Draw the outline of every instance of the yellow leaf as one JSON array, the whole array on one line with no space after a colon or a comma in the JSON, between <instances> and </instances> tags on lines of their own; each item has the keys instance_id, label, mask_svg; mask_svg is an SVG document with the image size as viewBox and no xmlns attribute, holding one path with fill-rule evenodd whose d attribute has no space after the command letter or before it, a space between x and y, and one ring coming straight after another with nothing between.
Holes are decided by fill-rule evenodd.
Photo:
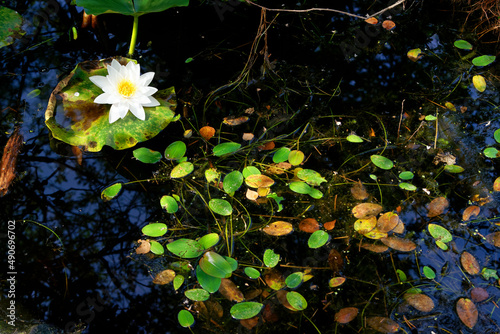
<instances>
[{"instance_id":1,"label":"yellow leaf","mask_svg":"<svg viewBox=\"0 0 500 334\"><path fill-rule=\"evenodd\" d=\"M422 57L422 53L420 48L416 48L416 49L409 50L407 54L408 58L414 62L415 62Z\"/></svg>"},{"instance_id":2,"label":"yellow leaf","mask_svg":"<svg viewBox=\"0 0 500 334\"><path fill-rule=\"evenodd\" d=\"M475 88L480 92L484 92L486 88L486 83L484 77L480 75L475 75L473 78L473 83Z\"/></svg>"}]
</instances>

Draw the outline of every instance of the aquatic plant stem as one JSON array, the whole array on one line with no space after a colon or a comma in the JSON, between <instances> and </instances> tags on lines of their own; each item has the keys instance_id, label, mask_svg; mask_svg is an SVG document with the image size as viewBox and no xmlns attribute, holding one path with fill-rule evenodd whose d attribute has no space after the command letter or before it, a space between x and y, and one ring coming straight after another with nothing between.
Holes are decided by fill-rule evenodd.
<instances>
[{"instance_id":1,"label":"aquatic plant stem","mask_svg":"<svg viewBox=\"0 0 500 334\"><path fill-rule=\"evenodd\" d=\"M135 16L134 14L133 28L132 33L129 50L127 56L130 57L132 56L135 50L136 40L137 40L138 24L138 20L139 16Z\"/></svg>"}]
</instances>

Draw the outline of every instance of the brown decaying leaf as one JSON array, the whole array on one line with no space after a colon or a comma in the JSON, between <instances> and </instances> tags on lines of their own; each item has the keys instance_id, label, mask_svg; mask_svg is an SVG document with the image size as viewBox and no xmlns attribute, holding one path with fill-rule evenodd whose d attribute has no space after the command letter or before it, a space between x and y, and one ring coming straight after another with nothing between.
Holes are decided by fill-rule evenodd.
<instances>
[{"instance_id":1,"label":"brown decaying leaf","mask_svg":"<svg viewBox=\"0 0 500 334\"><path fill-rule=\"evenodd\" d=\"M285 279L281 273L277 270L275 269L271 269L264 274L264 280L269 287L277 291L281 289L285 286Z\"/></svg>"},{"instance_id":2,"label":"brown decaying leaf","mask_svg":"<svg viewBox=\"0 0 500 334\"><path fill-rule=\"evenodd\" d=\"M384 22L383 20L382 27L387 30L391 30L395 28L396 24L393 21L389 20L385 20Z\"/></svg>"},{"instance_id":3,"label":"brown decaying leaf","mask_svg":"<svg viewBox=\"0 0 500 334\"><path fill-rule=\"evenodd\" d=\"M367 19L365 19L365 21L366 23L374 25L378 23L378 21L375 17L371 17Z\"/></svg>"},{"instance_id":4,"label":"brown decaying leaf","mask_svg":"<svg viewBox=\"0 0 500 334\"><path fill-rule=\"evenodd\" d=\"M275 144L272 140L271 142L268 142L258 147L259 150L271 150L275 148Z\"/></svg>"},{"instance_id":5,"label":"brown decaying leaf","mask_svg":"<svg viewBox=\"0 0 500 334\"><path fill-rule=\"evenodd\" d=\"M328 262L330 267L335 275L337 275L343 268L344 262L341 253L336 250L332 248L330 251L328 258Z\"/></svg>"},{"instance_id":6,"label":"brown decaying leaf","mask_svg":"<svg viewBox=\"0 0 500 334\"><path fill-rule=\"evenodd\" d=\"M488 299L489 295L487 291L483 288L477 287L471 290L471 297L474 302L481 302L487 299Z\"/></svg>"},{"instance_id":7,"label":"brown decaying leaf","mask_svg":"<svg viewBox=\"0 0 500 334\"><path fill-rule=\"evenodd\" d=\"M467 273L471 275L475 275L479 274L480 271L480 267L478 262L474 256L465 250L461 255L460 259L462 266Z\"/></svg>"},{"instance_id":8,"label":"brown decaying leaf","mask_svg":"<svg viewBox=\"0 0 500 334\"><path fill-rule=\"evenodd\" d=\"M347 307L340 310L335 314L334 319L337 322L343 324L349 323L351 321L356 317L359 311L357 308L353 307Z\"/></svg>"},{"instance_id":9,"label":"brown decaying leaf","mask_svg":"<svg viewBox=\"0 0 500 334\"><path fill-rule=\"evenodd\" d=\"M77 160L77 162L81 167L83 159L83 155L82 151L79 147L75 146L71 146L72 151L73 155L76 157Z\"/></svg>"},{"instance_id":10,"label":"brown decaying leaf","mask_svg":"<svg viewBox=\"0 0 500 334\"><path fill-rule=\"evenodd\" d=\"M380 332L385 333L393 333L399 330L400 325L389 318L383 317L370 317L366 319L366 323L372 328Z\"/></svg>"},{"instance_id":11,"label":"brown decaying leaf","mask_svg":"<svg viewBox=\"0 0 500 334\"><path fill-rule=\"evenodd\" d=\"M275 183L274 180L269 177L265 175L259 174L253 174L245 178L245 182L249 187L253 188L270 187Z\"/></svg>"},{"instance_id":12,"label":"brown decaying leaf","mask_svg":"<svg viewBox=\"0 0 500 334\"><path fill-rule=\"evenodd\" d=\"M362 249L363 248L376 253L381 253L386 251L390 248L388 246L384 245L374 244L368 243L365 243L361 244Z\"/></svg>"},{"instance_id":13,"label":"brown decaying leaf","mask_svg":"<svg viewBox=\"0 0 500 334\"><path fill-rule=\"evenodd\" d=\"M240 320L240 324L244 327L249 330L252 330L259 322L259 317L257 316L254 317L249 319L244 319Z\"/></svg>"},{"instance_id":14,"label":"brown decaying leaf","mask_svg":"<svg viewBox=\"0 0 500 334\"><path fill-rule=\"evenodd\" d=\"M405 293L404 298L408 304L409 304L418 310L422 312L429 312L433 310L434 308L434 303L431 298L424 294L406 294Z\"/></svg>"},{"instance_id":15,"label":"brown decaying leaf","mask_svg":"<svg viewBox=\"0 0 500 334\"><path fill-rule=\"evenodd\" d=\"M292 224L284 221L277 221L268 225L262 229L262 231L269 235L274 236L281 236L286 235L292 232L293 228Z\"/></svg>"},{"instance_id":16,"label":"brown decaying leaf","mask_svg":"<svg viewBox=\"0 0 500 334\"><path fill-rule=\"evenodd\" d=\"M209 126L204 126L199 130L200 134L204 139L208 141L209 140L215 135L215 130L213 127Z\"/></svg>"},{"instance_id":17,"label":"brown decaying leaf","mask_svg":"<svg viewBox=\"0 0 500 334\"><path fill-rule=\"evenodd\" d=\"M331 286L329 287L337 287L343 284L346 280L346 278L344 277L333 277L330 281L329 285Z\"/></svg>"},{"instance_id":18,"label":"brown decaying leaf","mask_svg":"<svg viewBox=\"0 0 500 334\"><path fill-rule=\"evenodd\" d=\"M405 229L404 224L400 219L398 223L396 226L392 231L395 233L400 234L404 233Z\"/></svg>"},{"instance_id":19,"label":"brown decaying leaf","mask_svg":"<svg viewBox=\"0 0 500 334\"><path fill-rule=\"evenodd\" d=\"M480 208L477 206L473 205L466 208L463 213L463 218L461 218L465 221L467 221L472 217L478 216L480 212Z\"/></svg>"},{"instance_id":20,"label":"brown decaying leaf","mask_svg":"<svg viewBox=\"0 0 500 334\"><path fill-rule=\"evenodd\" d=\"M489 234L485 237L487 241L496 247L499 247L500 249L500 232L496 232Z\"/></svg>"},{"instance_id":21,"label":"brown decaying leaf","mask_svg":"<svg viewBox=\"0 0 500 334\"><path fill-rule=\"evenodd\" d=\"M352 192L351 193L356 200L363 200L367 198L368 198L369 195L365 188L361 182L362 181L359 181L353 185L350 190Z\"/></svg>"},{"instance_id":22,"label":"brown decaying leaf","mask_svg":"<svg viewBox=\"0 0 500 334\"><path fill-rule=\"evenodd\" d=\"M170 269L166 269L156 275L152 282L155 284L162 285L172 282L176 275L174 271Z\"/></svg>"},{"instance_id":23,"label":"brown decaying leaf","mask_svg":"<svg viewBox=\"0 0 500 334\"><path fill-rule=\"evenodd\" d=\"M223 119L223 123L230 126L234 126L242 124L248 121L249 119L250 118L246 116L242 116L240 117L235 118L233 117L226 117Z\"/></svg>"},{"instance_id":24,"label":"brown decaying leaf","mask_svg":"<svg viewBox=\"0 0 500 334\"><path fill-rule=\"evenodd\" d=\"M146 240L140 239L137 241L139 245L136 249L136 254L145 254L149 252L151 247L149 240Z\"/></svg>"},{"instance_id":25,"label":"brown decaying leaf","mask_svg":"<svg viewBox=\"0 0 500 334\"><path fill-rule=\"evenodd\" d=\"M323 224L323 227L327 230L333 230L331 229L335 228L336 220L332 220L334 221L330 221Z\"/></svg>"},{"instance_id":26,"label":"brown decaying leaf","mask_svg":"<svg viewBox=\"0 0 500 334\"><path fill-rule=\"evenodd\" d=\"M378 215L382 210L382 206L378 204L372 203L363 203L356 205L352 210L352 212L355 218L357 218L361 219L369 217Z\"/></svg>"},{"instance_id":27,"label":"brown decaying leaf","mask_svg":"<svg viewBox=\"0 0 500 334\"><path fill-rule=\"evenodd\" d=\"M442 214L449 205L449 204L448 200L444 197L440 197L433 199L428 205L428 212L427 216L431 218L439 215Z\"/></svg>"},{"instance_id":28,"label":"brown decaying leaf","mask_svg":"<svg viewBox=\"0 0 500 334\"><path fill-rule=\"evenodd\" d=\"M249 189L247 189L246 196L247 199L252 200L256 200L259 196L259 195L256 191Z\"/></svg>"},{"instance_id":29,"label":"brown decaying leaf","mask_svg":"<svg viewBox=\"0 0 500 334\"><path fill-rule=\"evenodd\" d=\"M476 307L474 303L470 299L464 298L460 298L457 303L456 308L457 313L460 319L465 325L471 329L474 327L477 322L478 318L478 312Z\"/></svg>"},{"instance_id":30,"label":"brown decaying leaf","mask_svg":"<svg viewBox=\"0 0 500 334\"><path fill-rule=\"evenodd\" d=\"M242 138L242 139L246 141L250 141L254 138L254 134L252 133L243 133Z\"/></svg>"},{"instance_id":31,"label":"brown decaying leaf","mask_svg":"<svg viewBox=\"0 0 500 334\"><path fill-rule=\"evenodd\" d=\"M266 303L262 312L262 317L265 322L272 323L279 321L279 319L280 319L278 314L275 310L275 308L272 304L268 303L267 305Z\"/></svg>"},{"instance_id":32,"label":"brown decaying leaf","mask_svg":"<svg viewBox=\"0 0 500 334\"><path fill-rule=\"evenodd\" d=\"M245 296L245 300L249 301L257 297L262 294L263 290L261 289L253 289L251 290L246 292L244 298Z\"/></svg>"},{"instance_id":33,"label":"brown decaying leaf","mask_svg":"<svg viewBox=\"0 0 500 334\"><path fill-rule=\"evenodd\" d=\"M226 278L222 278L221 280L221 284L219 288L219 291L222 295L223 296L230 301L238 302L242 302L244 300L244 296L243 294L239 289L231 280Z\"/></svg>"},{"instance_id":34,"label":"brown decaying leaf","mask_svg":"<svg viewBox=\"0 0 500 334\"><path fill-rule=\"evenodd\" d=\"M382 243L383 243L389 247L399 251L405 252L409 252L414 250L415 249L417 245L413 242L409 240L401 238L394 236L388 236L390 237L380 239Z\"/></svg>"},{"instance_id":35,"label":"brown decaying leaf","mask_svg":"<svg viewBox=\"0 0 500 334\"><path fill-rule=\"evenodd\" d=\"M377 230L381 232L388 232L392 230L397 226L399 222L399 218L398 215L392 212L386 212L378 218L377 223Z\"/></svg>"},{"instance_id":36,"label":"brown decaying leaf","mask_svg":"<svg viewBox=\"0 0 500 334\"><path fill-rule=\"evenodd\" d=\"M319 230L319 224L317 220L313 218L304 218L299 224L299 229L304 232L309 233L313 233L318 230Z\"/></svg>"},{"instance_id":37,"label":"brown decaying leaf","mask_svg":"<svg viewBox=\"0 0 500 334\"><path fill-rule=\"evenodd\" d=\"M496 192L500 191L500 177L499 177L495 179L493 186L493 191L497 191Z\"/></svg>"},{"instance_id":38,"label":"brown decaying leaf","mask_svg":"<svg viewBox=\"0 0 500 334\"><path fill-rule=\"evenodd\" d=\"M193 306L193 309L207 319L217 318L221 318L223 315L223 309L221 305L216 301L212 301L208 300L203 302L199 301L195 302Z\"/></svg>"},{"instance_id":39,"label":"brown decaying leaf","mask_svg":"<svg viewBox=\"0 0 500 334\"><path fill-rule=\"evenodd\" d=\"M286 296L288 293L289 292L285 290L281 290L276 293L276 295L278 300L283 306L292 311L298 311L293 307L291 306L286 297Z\"/></svg>"},{"instance_id":40,"label":"brown decaying leaf","mask_svg":"<svg viewBox=\"0 0 500 334\"><path fill-rule=\"evenodd\" d=\"M7 192L10 185L15 178L15 169L18 155L22 146L23 141L23 137L17 128L10 137L7 142L6 146L4 147L2 159L0 165L0 197L3 197Z\"/></svg>"},{"instance_id":41,"label":"brown decaying leaf","mask_svg":"<svg viewBox=\"0 0 500 334\"><path fill-rule=\"evenodd\" d=\"M266 170L268 173L276 175L284 174L286 171L287 170L291 168L292 166L290 163L286 162L282 162L275 164L271 164Z\"/></svg>"}]
</instances>

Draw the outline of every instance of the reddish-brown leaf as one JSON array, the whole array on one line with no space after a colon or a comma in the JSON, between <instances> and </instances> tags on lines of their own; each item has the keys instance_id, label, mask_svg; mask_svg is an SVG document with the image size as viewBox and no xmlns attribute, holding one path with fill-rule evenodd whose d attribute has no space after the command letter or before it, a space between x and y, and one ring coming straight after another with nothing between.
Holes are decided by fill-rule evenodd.
<instances>
[{"instance_id":1,"label":"reddish-brown leaf","mask_svg":"<svg viewBox=\"0 0 500 334\"><path fill-rule=\"evenodd\" d=\"M378 204L372 203L363 203L356 205L352 210L352 212L355 218L363 219L368 217L375 216L381 212L382 210L382 206Z\"/></svg>"},{"instance_id":2,"label":"reddish-brown leaf","mask_svg":"<svg viewBox=\"0 0 500 334\"><path fill-rule=\"evenodd\" d=\"M431 218L431 217L435 217L443 213L445 210L449 205L449 204L448 200L444 197L440 197L433 199L428 205L428 212L427 216Z\"/></svg>"},{"instance_id":3,"label":"reddish-brown leaf","mask_svg":"<svg viewBox=\"0 0 500 334\"><path fill-rule=\"evenodd\" d=\"M465 325L471 329L474 327L477 322L478 318L478 312L476 307L474 303L470 299L464 298L460 298L457 303L456 308L457 313L460 319Z\"/></svg>"},{"instance_id":4,"label":"reddish-brown leaf","mask_svg":"<svg viewBox=\"0 0 500 334\"><path fill-rule=\"evenodd\" d=\"M347 307L340 310L335 314L334 318L336 322L343 324L349 323L351 321L356 317L359 311L357 308L353 307Z\"/></svg>"},{"instance_id":5,"label":"reddish-brown leaf","mask_svg":"<svg viewBox=\"0 0 500 334\"><path fill-rule=\"evenodd\" d=\"M360 180L351 187L351 193L356 200L363 200L367 198L368 198L369 195L365 188L361 182Z\"/></svg>"},{"instance_id":6,"label":"reddish-brown leaf","mask_svg":"<svg viewBox=\"0 0 500 334\"><path fill-rule=\"evenodd\" d=\"M251 330L257 325L259 321L259 317L257 316L254 317L249 319L244 319L240 320L240 324L244 327L249 330Z\"/></svg>"},{"instance_id":7,"label":"reddish-brown leaf","mask_svg":"<svg viewBox=\"0 0 500 334\"><path fill-rule=\"evenodd\" d=\"M271 142L268 142L258 147L259 150L271 150L275 148L275 144L272 140Z\"/></svg>"},{"instance_id":8,"label":"reddish-brown leaf","mask_svg":"<svg viewBox=\"0 0 500 334\"><path fill-rule=\"evenodd\" d=\"M474 256L465 250L461 255L460 260L463 267L466 272L471 275L475 275L479 274L480 270L480 267L478 262Z\"/></svg>"},{"instance_id":9,"label":"reddish-brown leaf","mask_svg":"<svg viewBox=\"0 0 500 334\"><path fill-rule=\"evenodd\" d=\"M244 300L244 296L242 292L240 290L231 280L226 278L222 278L221 280L221 284L219 288L219 292L220 292L222 296L231 301L237 302L241 302Z\"/></svg>"},{"instance_id":10,"label":"reddish-brown leaf","mask_svg":"<svg viewBox=\"0 0 500 334\"><path fill-rule=\"evenodd\" d=\"M371 317L366 319L366 323L372 328L380 332L385 333L393 333L399 330L400 325L389 318L383 317Z\"/></svg>"},{"instance_id":11,"label":"reddish-brown leaf","mask_svg":"<svg viewBox=\"0 0 500 334\"><path fill-rule=\"evenodd\" d=\"M477 206L473 205L466 208L463 213L463 218L461 218L465 221L467 221L472 217L478 216L480 212L480 208Z\"/></svg>"},{"instance_id":12,"label":"reddish-brown leaf","mask_svg":"<svg viewBox=\"0 0 500 334\"><path fill-rule=\"evenodd\" d=\"M162 285L172 282L176 275L174 271L170 269L166 269L156 275L152 282L155 284Z\"/></svg>"},{"instance_id":13,"label":"reddish-brown leaf","mask_svg":"<svg viewBox=\"0 0 500 334\"><path fill-rule=\"evenodd\" d=\"M278 221L270 224L263 228L262 231L269 235L276 236L281 236L286 235L292 232L293 228L292 224L284 221Z\"/></svg>"},{"instance_id":14,"label":"reddish-brown leaf","mask_svg":"<svg viewBox=\"0 0 500 334\"><path fill-rule=\"evenodd\" d=\"M374 244L368 243L364 243L360 246L363 248L376 253L381 253L386 251L390 248L388 246L384 245Z\"/></svg>"},{"instance_id":15,"label":"reddish-brown leaf","mask_svg":"<svg viewBox=\"0 0 500 334\"><path fill-rule=\"evenodd\" d=\"M431 298L424 294L406 294L405 293L404 298L407 302L409 304L418 310L422 312L429 312L433 310L434 308L434 303Z\"/></svg>"},{"instance_id":16,"label":"reddish-brown leaf","mask_svg":"<svg viewBox=\"0 0 500 334\"><path fill-rule=\"evenodd\" d=\"M319 224L317 220L313 218L305 218L307 219L303 219L299 224L299 229L304 232L309 233L313 233L318 230L319 230Z\"/></svg>"},{"instance_id":17,"label":"reddish-brown leaf","mask_svg":"<svg viewBox=\"0 0 500 334\"><path fill-rule=\"evenodd\" d=\"M323 224L323 227L327 230L333 230L331 229L335 228L336 220L332 220L334 221L330 221Z\"/></svg>"},{"instance_id":18,"label":"reddish-brown leaf","mask_svg":"<svg viewBox=\"0 0 500 334\"><path fill-rule=\"evenodd\" d=\"M500 177L499 177L495 179L493 186L493 191L498 191L496 192L500 191Z\"/></svg>"},{"instance_id":19,"label":"reddish-brown leaf","mask_svg":"<svg viewBox=\"0 0 500 334\"><path fill-rule=\"evenodd\" d=\"M200 134L204 139L208 141L210 139L215 135L215 130L213 127L209 126L204 126L199 130Z\"/></svg>"},{"instance_id":20,"label":"reddish-brown leaf","mask_svg":"<svg viewBox=\"0 0 500 334\"><path fill-rule=\"evenodd\" d=\"M393 21L389 20L385 20L384 22L383 20L382 27L387 30L391 30L395 28L396 24Z\"/></svg>"},{"instance_id":21,"label":"reddish-brown leaf","mask_svg":"<svg viewBox=\"0 0 500 334\"><path fill-rule=\"evenodd\" d=\"M365 19L365 21L366 23L374 25L378 23L378 21L375 17L371 17L367 19Z\"/></svg>"},{"instance_id":22,"label":"reddish-brown leaf","mask_svg":"<svg viewBox=\"0 0 500 334\"><path fill-rule=\"evenodd\" d=\"M416 244L412 241L394 236L388 236L390 237L380 239L382 243L383 243L389 247L403 252L408 252L412 251L416 248Z\"/></svg>"},{"instance_id":23,"label":"reddish-brown leaf","mask_svg":"<svg viewBox=\"0 0 500 334\"><path fill-rule=\"evenodd\" d=\"M489 234L485 237L487 241L496 247L499 247L500 249L500 232L496 232Z\"/></svg>"},{"instance_id":24,"label":"reddish-brown leaf","mask_svg":"<svg viewBox=\"0 0 500 334\"><path fill-rule=\"evenodd\" d=\"M477 287L471 290L471 297L474 302L481 302L487 299L488 299L489 295L487 291L483 288Z\"/></svg>"},{"instance_id":25,"label":"reddish-brown leaf","mask_svg":"<svg viewBox=\"0 0 500 334\"><path fill-rule=\"evenodd\" d=\"M397 226L399 222L399 218L397 214L392 212L386 212L378 218L377 225L377 230L381 232L388 232L392 230Z\"/></svg>"},{"instance_id":26,"label":"reddish-brown leaf","mask_svg":"<svg viewBox=\"0 0 500 334\"><path fill-rule=\"evenodd\" d=\"M145 254L149 252L151 247L149 240L146 240L140 239L137 241L139 245L136 249L136 254Z\"/></svg>"},{"instance_id":27,"label":"reddish-brown leaf","mask_svg":"<svg viewBox=\"0 0 500 334\"><path fill-rule=\"evenodd\" d=\"M2 159L0 165L0 197L4 196L7 192L10 185L15 178L15 171L17 160L18 155L22 146L23 141L23 137L17 128L10 137L5 147L4 147Z\"/></svg>"}]
</instances>

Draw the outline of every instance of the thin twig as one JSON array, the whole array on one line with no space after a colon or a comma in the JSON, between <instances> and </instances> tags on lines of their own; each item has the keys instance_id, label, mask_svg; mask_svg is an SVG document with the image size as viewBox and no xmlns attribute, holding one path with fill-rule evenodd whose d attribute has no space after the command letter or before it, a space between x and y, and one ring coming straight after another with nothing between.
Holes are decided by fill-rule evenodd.
<instances>
[{"instance_id":1,"label":"thin twig","mask_svg":"<svg viewBox=\"0 0 500 334\"><path fill-rule=\"evenodd\" d=\"M406 0L400 0L394 4L382 10L371 15L365 17L350 13L334 9L324 8L313 8L301 10L282 9L268 8L258 4L249 0L245 0L246 3L256 6L269 11L288 12L299 13L303 13L315 11L326 11L333 12L354 17L365 20L365 19L379 15L390 9L391 9L403 3Z\"/></svg>"}]
</instances>

